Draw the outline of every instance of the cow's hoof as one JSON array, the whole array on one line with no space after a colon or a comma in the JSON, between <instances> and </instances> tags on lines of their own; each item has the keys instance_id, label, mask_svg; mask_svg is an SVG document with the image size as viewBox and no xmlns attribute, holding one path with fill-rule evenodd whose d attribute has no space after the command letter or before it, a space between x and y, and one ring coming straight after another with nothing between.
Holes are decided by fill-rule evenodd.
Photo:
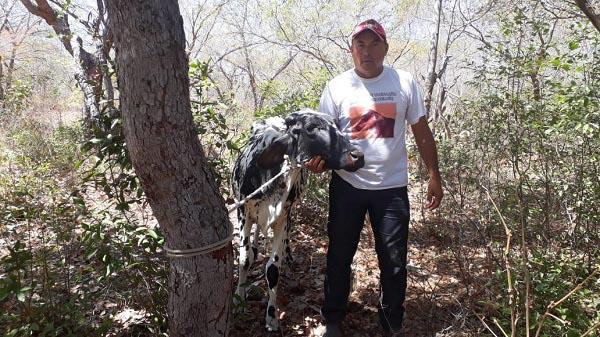
<instances>
[{"instance_id":1,"label":"cow's hoof","mask_svg":"<svg viewBox=\"0 0 600 337\"><path fill-rule=\"evenodd\" d=\"M279 331L279 322L280 321L276 320L271 319L273 320L268 320L265 327L268 332L275 332Z\"/></svg>"},{"instance_id":2,"label":"cow's hoof","mask_svg":"<svg viewBox=\"0 0 600 337\"><path fill-rule=\"evenodd\" d=\"M245 302L246 298L247 287L240 287L238 286L235 292L233 297L234 303L239 302Z\"/></svg>"},{"instance_id":3,"label":"cow's hoof","mask_svg":"<svg viewBox=\"0 0 600 337\"><path fill-rule=\"evenodd\" d=\"M241 295L237 293L235 293L233 297L233 310L234 314L239 314L245 312L246 307L246 303L245 294Z\"/></svg>"},{"instance_id":4,"label":"cow's hoof","mask_svg":"<svg viewBox=\"0 0 600 337\"><path fill-rule=\"evenodd\" d=\"M271 326L267 325L266 328L267 332L268 332L272 333L277 332L279 331L279 327L278 326L276 327Z\"/></svg>"}]
</instances>

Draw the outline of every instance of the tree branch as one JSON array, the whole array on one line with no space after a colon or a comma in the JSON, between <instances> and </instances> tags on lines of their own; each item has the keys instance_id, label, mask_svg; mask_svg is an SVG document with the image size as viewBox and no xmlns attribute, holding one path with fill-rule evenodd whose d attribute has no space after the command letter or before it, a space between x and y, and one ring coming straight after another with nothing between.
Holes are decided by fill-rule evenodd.
<instances>
[{"instance_id":1,"label":"tree branch","mask_svg":"<svg viewBox=\"0 0 600 337\"><path fill-rule=\"evenodd\" d=\"M45 20L53 29L69 53L73 56L73 49L70 41L72 33L71 33L68 21L68 16L64 15L59 15L59 13L50 6L46 0L35 0L36 4L34 4L29 0L21 0L21 2L29 12Z\"/></svg>"},{"instance_id":2,"label":"tree branch","mask_svg":"<svg viewBox=\"0 0 600 337\"><path fill-rule=\"evenodd\" d=\"M589 1L590 0L575 0L575 1L577 5L588 18L597 30L600 32L600 10L596 9Z\"/></svg>"},{"instance_id":3,"label":"tree branch","mask_svg":"<svg viewBox=\"0 0 600 337\"><path fill-rule=\"evenodd\" d=\"M595 276L600 270L600 269L597 269L587 277L564 296L556 302L549 303L545 312L538 322L538 327L536 332L535 337L539 336L541 332L545 318L550 315L552 310L557 307L561 304L571 296L582 288L584 284Z\"/></svg>"}]
</instances>

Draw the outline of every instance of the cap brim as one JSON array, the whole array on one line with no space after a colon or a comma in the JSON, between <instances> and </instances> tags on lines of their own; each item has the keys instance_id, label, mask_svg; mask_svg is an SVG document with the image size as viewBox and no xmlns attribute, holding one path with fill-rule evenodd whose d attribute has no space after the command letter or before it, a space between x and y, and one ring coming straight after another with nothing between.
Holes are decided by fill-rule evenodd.
<instances>
[{"instance_id":1,"label":"cap brim","mask_svg":"<svg viewBox=\"0 0 600 337\"><path fill-rule=\"evenodd\" d=\"M358 31L353 33L351 37L352 40L357 36L365 31L369 30L370 31L374 33L380 40L385 41L387 40L379 34L379 33L372 29L367 27L364 28Z\"/></svg>"}]
</instances>

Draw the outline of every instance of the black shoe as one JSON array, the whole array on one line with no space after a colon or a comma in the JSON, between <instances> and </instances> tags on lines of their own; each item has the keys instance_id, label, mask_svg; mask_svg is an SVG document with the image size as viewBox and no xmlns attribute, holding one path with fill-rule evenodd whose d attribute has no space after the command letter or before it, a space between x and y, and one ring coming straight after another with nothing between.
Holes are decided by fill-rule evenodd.
<instances>
[{"instance_id":1,"label":"black shoe","mask_svg":"<svg viewBox=\"0 0 600 337\"><path fill-rule=\"evenodd\" d=\"M322 337L343 337L343 333L342 332L339 324L335 324L331 323L330 324L326 324L325 329L325 331Z\"/></svg>"},{"instance_id":2,"label":"black shoe","mask_svg":"<svg viewBox=\"0 0 600 337\"><path fill-rule=\"evenodd\" d=\"M394 332L389 331L385 331L383 335L385 337L405 337L404 331L403 330L399 330Z\"/></svg>"},{"instance_id":3,"label":"black shoe","mask_svg":"<svg viewBox=\"0 0 600 337\"><path fill-rule=\"evenodd\" d=\"M402 328L398 329L394 331L388 330L390 329L389 325L387 328L384 328L381 322L379 322L379 325L382 331L382 336L385 337L405 337L404 329Z\"/></svg>"}]
</instances>

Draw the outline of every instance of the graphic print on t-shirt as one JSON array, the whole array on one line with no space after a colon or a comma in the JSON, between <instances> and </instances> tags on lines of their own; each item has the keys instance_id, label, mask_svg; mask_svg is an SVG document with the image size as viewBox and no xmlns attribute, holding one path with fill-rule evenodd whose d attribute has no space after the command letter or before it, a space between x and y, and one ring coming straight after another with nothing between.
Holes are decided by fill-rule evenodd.
<instances>
[{"instance_id":1,"label":"graphic print on t-shirt","mask_svg":"<svg viewBox=\"0 0 600 337\"><path fill-rule=\"evenodd\" d=\"M396 103L378 103L371 107L355 106L351 106L349 110L349 114L352 133L352 139L381 138L393 138L396 113Z\"/></svg>"}]
</instances>

